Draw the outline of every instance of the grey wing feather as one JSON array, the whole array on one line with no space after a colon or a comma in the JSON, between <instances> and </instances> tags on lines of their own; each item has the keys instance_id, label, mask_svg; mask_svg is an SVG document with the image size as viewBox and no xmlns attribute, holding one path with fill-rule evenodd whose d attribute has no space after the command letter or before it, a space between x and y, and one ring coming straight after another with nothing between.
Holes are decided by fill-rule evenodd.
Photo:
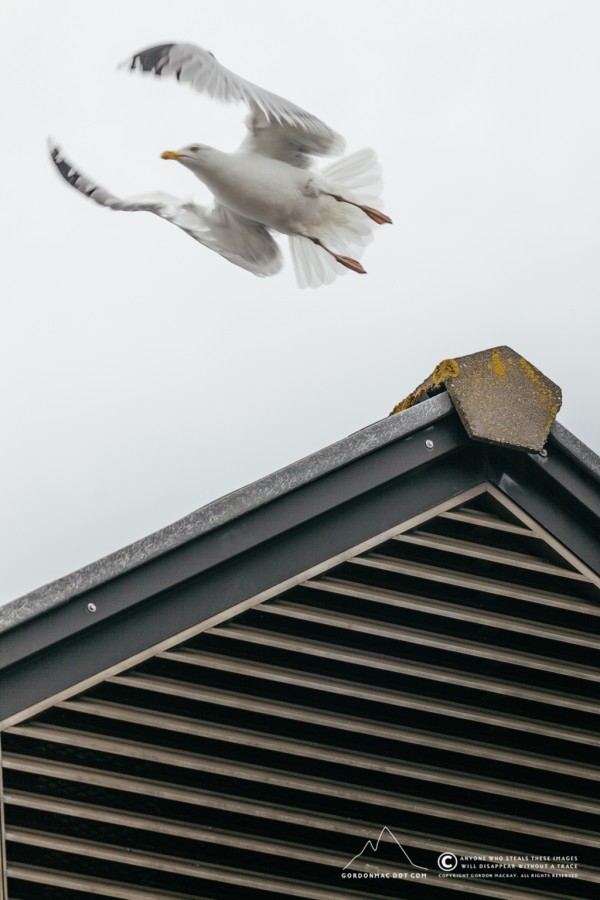
<instances>
[{"instance_id":1,"label":"grey wing feather","mask_svg":"<svg viewBox=\"0 0 600 900\"><path fill-rule=\"evenodd\" d=\"M279 271L282 265L282 256L278 245L266 228L262 225L240 216L224 207L217 205L208 210L201 206L161 192L152 193L146 196L119 198L81 173L66 159L57 145L52 142L49 146L50 155L61 176L74 188L100 205L116 210L150 212L172 223L196 240L235 264L259 276L269 276Z\"/></svg>"},{"instance_id":2,"label":"grey wing feather","mask_svg":"<svg viewBox=\"0 0 600 900\"><path fill-rule=\"evenodd\" d=\"M191 44L173 43L148 48L137 53L121 65L130 69L153 73L158 76L172 76L183 82L190 83L194 89L224 102L245 102L252 112L248 121L249 133L243 146L250 147L255 151L305 167L308 155L329 155L342 153L344 146L343 138L319 119L291 102L244 79L222 66L210 52Z\"/></svg>"},{"instance_id":3,"label":"grey wing feather","mask_svg":"<svg viewBox=\"0 0 600 900\"><path fill-rule=\"evenodd\" d=\"M300 129L286 124L274 124L268 120L262 111L256 110L246 119L248 133L242 144L240 149L255 152L282 161L300 168L309 168L312 163L311 156L328 155L331 151L328 139L317 133L310 134Z\"/></svg>"}]
</instances>

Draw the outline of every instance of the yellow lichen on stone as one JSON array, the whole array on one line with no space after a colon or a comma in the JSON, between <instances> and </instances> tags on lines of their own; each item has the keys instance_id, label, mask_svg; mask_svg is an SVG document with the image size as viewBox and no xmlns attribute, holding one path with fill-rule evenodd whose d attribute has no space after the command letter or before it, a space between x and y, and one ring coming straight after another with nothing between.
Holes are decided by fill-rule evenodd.
<instances>
[{"instance_id":1,"label":"yellow lichen on stone","mask_svg":"<svg viewBox=\"0 0 600 900\"><path fill-rule=\"evenodd\" d=\"M406 398L402 401L394 406L393 410L389 414L390 416L404 411L412 406L415 401L413 393Z\"/></svg>"},{"instance_id":2,"label":"yellow lichen on stone","mask_svg":"<svg viewBox=\"0 0 600 900\"><path fill-rule=\"evenodd\" d=\"M506 368L497 349L492 354L492 363L491 368L495 375L502 379L506 378Z\"/></svg>"},{"instance_id":3,"label":"yellow lichen on stone","mask_svg":"<svg viewBox=\"0 0 600 900\"><path fill-rule=\"evenodd\" d=\"M519 361L523 369L530 379L536 383L540 384L540 378L538 373L533 366L521 357Z\"/></svg>"},{"instance_id":4,"label":"yellow lichen on stone","mask_svg":"<svg viewBox=\"0 0 600 900\"><path fill-rule=\"evenodd\" d=\"M447 378L453 378L458 376L460 370L456 359L446 359L439 363L436 367L433 374L433 381L435 385L439 384Z\"/></svg>"},{"instance_id":5,"label":"yellow lichen on stone","mask_svg":"<svg viewBox=\"0 0 600 900\"><path fill-rule=\"evenodd\" d=\"M395 406L389 415L394 415L400 412L407 410L420 401L424 394L439 388L442 383L448 378L453 378L459 375L459 365L455 359L446 359L436 366L434 372L418 387L402 401Z\"/></svg>"},{"instance_id":6,"label":"yellow lichen on stone","mask_svg":"<svg viewBox=\"0 0 600 900\"><path fill-rule=\"evenodd\" d=\"M538 393L539 402L543 407L547 407L548 413L548 417L546 427L546 433L550 430L552 424L560 408L560 404L552 403L553 397L553 392L549 385L546 384L538 371L528 362L524 359L520 357L519 361L524 372L535 385L539 388Z\"/></svg>"}]
</instances>

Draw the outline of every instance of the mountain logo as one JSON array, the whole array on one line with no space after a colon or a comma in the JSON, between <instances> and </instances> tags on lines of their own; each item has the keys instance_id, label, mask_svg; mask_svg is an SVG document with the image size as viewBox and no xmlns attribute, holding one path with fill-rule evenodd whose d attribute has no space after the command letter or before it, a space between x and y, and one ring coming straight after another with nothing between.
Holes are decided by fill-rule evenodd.
<instances>
[{"instance_id":1,"label":"mountain logo","mask_svg":"<svg viewBox=\"0 0 600 900\"><path fill-rule=\"evenodd\" d=\"M419 866L414 863L402 845L397 839L391 830L385 825L381 831L375 843L370 840L367 841L361 851L352 858L344 867L344 871L355 863L369 850L376 855L379 851L379 847L384 835L389 837L396 845L400 849L403 860L407 862L412 868L424 871L429 871L426 867Z\"/></svg>"}]
</instances>

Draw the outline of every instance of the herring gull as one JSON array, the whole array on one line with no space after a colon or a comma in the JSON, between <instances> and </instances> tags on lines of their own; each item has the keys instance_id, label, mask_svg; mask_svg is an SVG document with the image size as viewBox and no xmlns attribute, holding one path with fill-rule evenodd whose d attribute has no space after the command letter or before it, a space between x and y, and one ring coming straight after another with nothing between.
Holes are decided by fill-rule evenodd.
<instances>
[{"instance_id":1,"label":"herring gull","mask_svg":"<svg viewBox=\"0 0 600 900\"><path fill-rule=\"evenodd\" d=\"M315 287L329 283L348 270L365 274L359 258L365 245L370 241L374 225L392 222L380 209L381 169L374 151L367 148L341 158L319 171L314 167L312 156L340 155L344 148L344 140L321 120L292 103L245 80L222 66L210 52L191 44L175 43L152 47L135 54L121 66L160 76L171 76L216 99L228 102L244 101L249 108L246 138L234 153L226 153L199 142L174 151L165 151L161 158L180 162L205 184L214 196L214 204L210 209L162 192L122 199L108 192L73 166L53 140L49 142L50 155L62 176L76 189L99 204L116 210L151 212L175 224L193 238L235 264L259 276L270 276L281 270L282 254L271 232L288 235L296 277L300 287Z\"/></svg>"}]
</instances>

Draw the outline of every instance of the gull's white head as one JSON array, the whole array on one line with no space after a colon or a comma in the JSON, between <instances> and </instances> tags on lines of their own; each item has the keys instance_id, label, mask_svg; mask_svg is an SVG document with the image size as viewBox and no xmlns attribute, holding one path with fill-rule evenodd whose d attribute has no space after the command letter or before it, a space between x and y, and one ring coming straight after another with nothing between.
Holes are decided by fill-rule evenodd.
<instances>
[{"instance_id":1,"label":"gull's white head","mask_svg":"<svg viewBox=\"0 0 600 900\"><path fill-rule=\"evenodd\" d=\"M166 150L161 155L161 159L175 160L187 167L193 169L204 169L213 160L218 151L211 147L203 144L196 143L186 146L176 151Z\"/></svg>"}]
</instances>

